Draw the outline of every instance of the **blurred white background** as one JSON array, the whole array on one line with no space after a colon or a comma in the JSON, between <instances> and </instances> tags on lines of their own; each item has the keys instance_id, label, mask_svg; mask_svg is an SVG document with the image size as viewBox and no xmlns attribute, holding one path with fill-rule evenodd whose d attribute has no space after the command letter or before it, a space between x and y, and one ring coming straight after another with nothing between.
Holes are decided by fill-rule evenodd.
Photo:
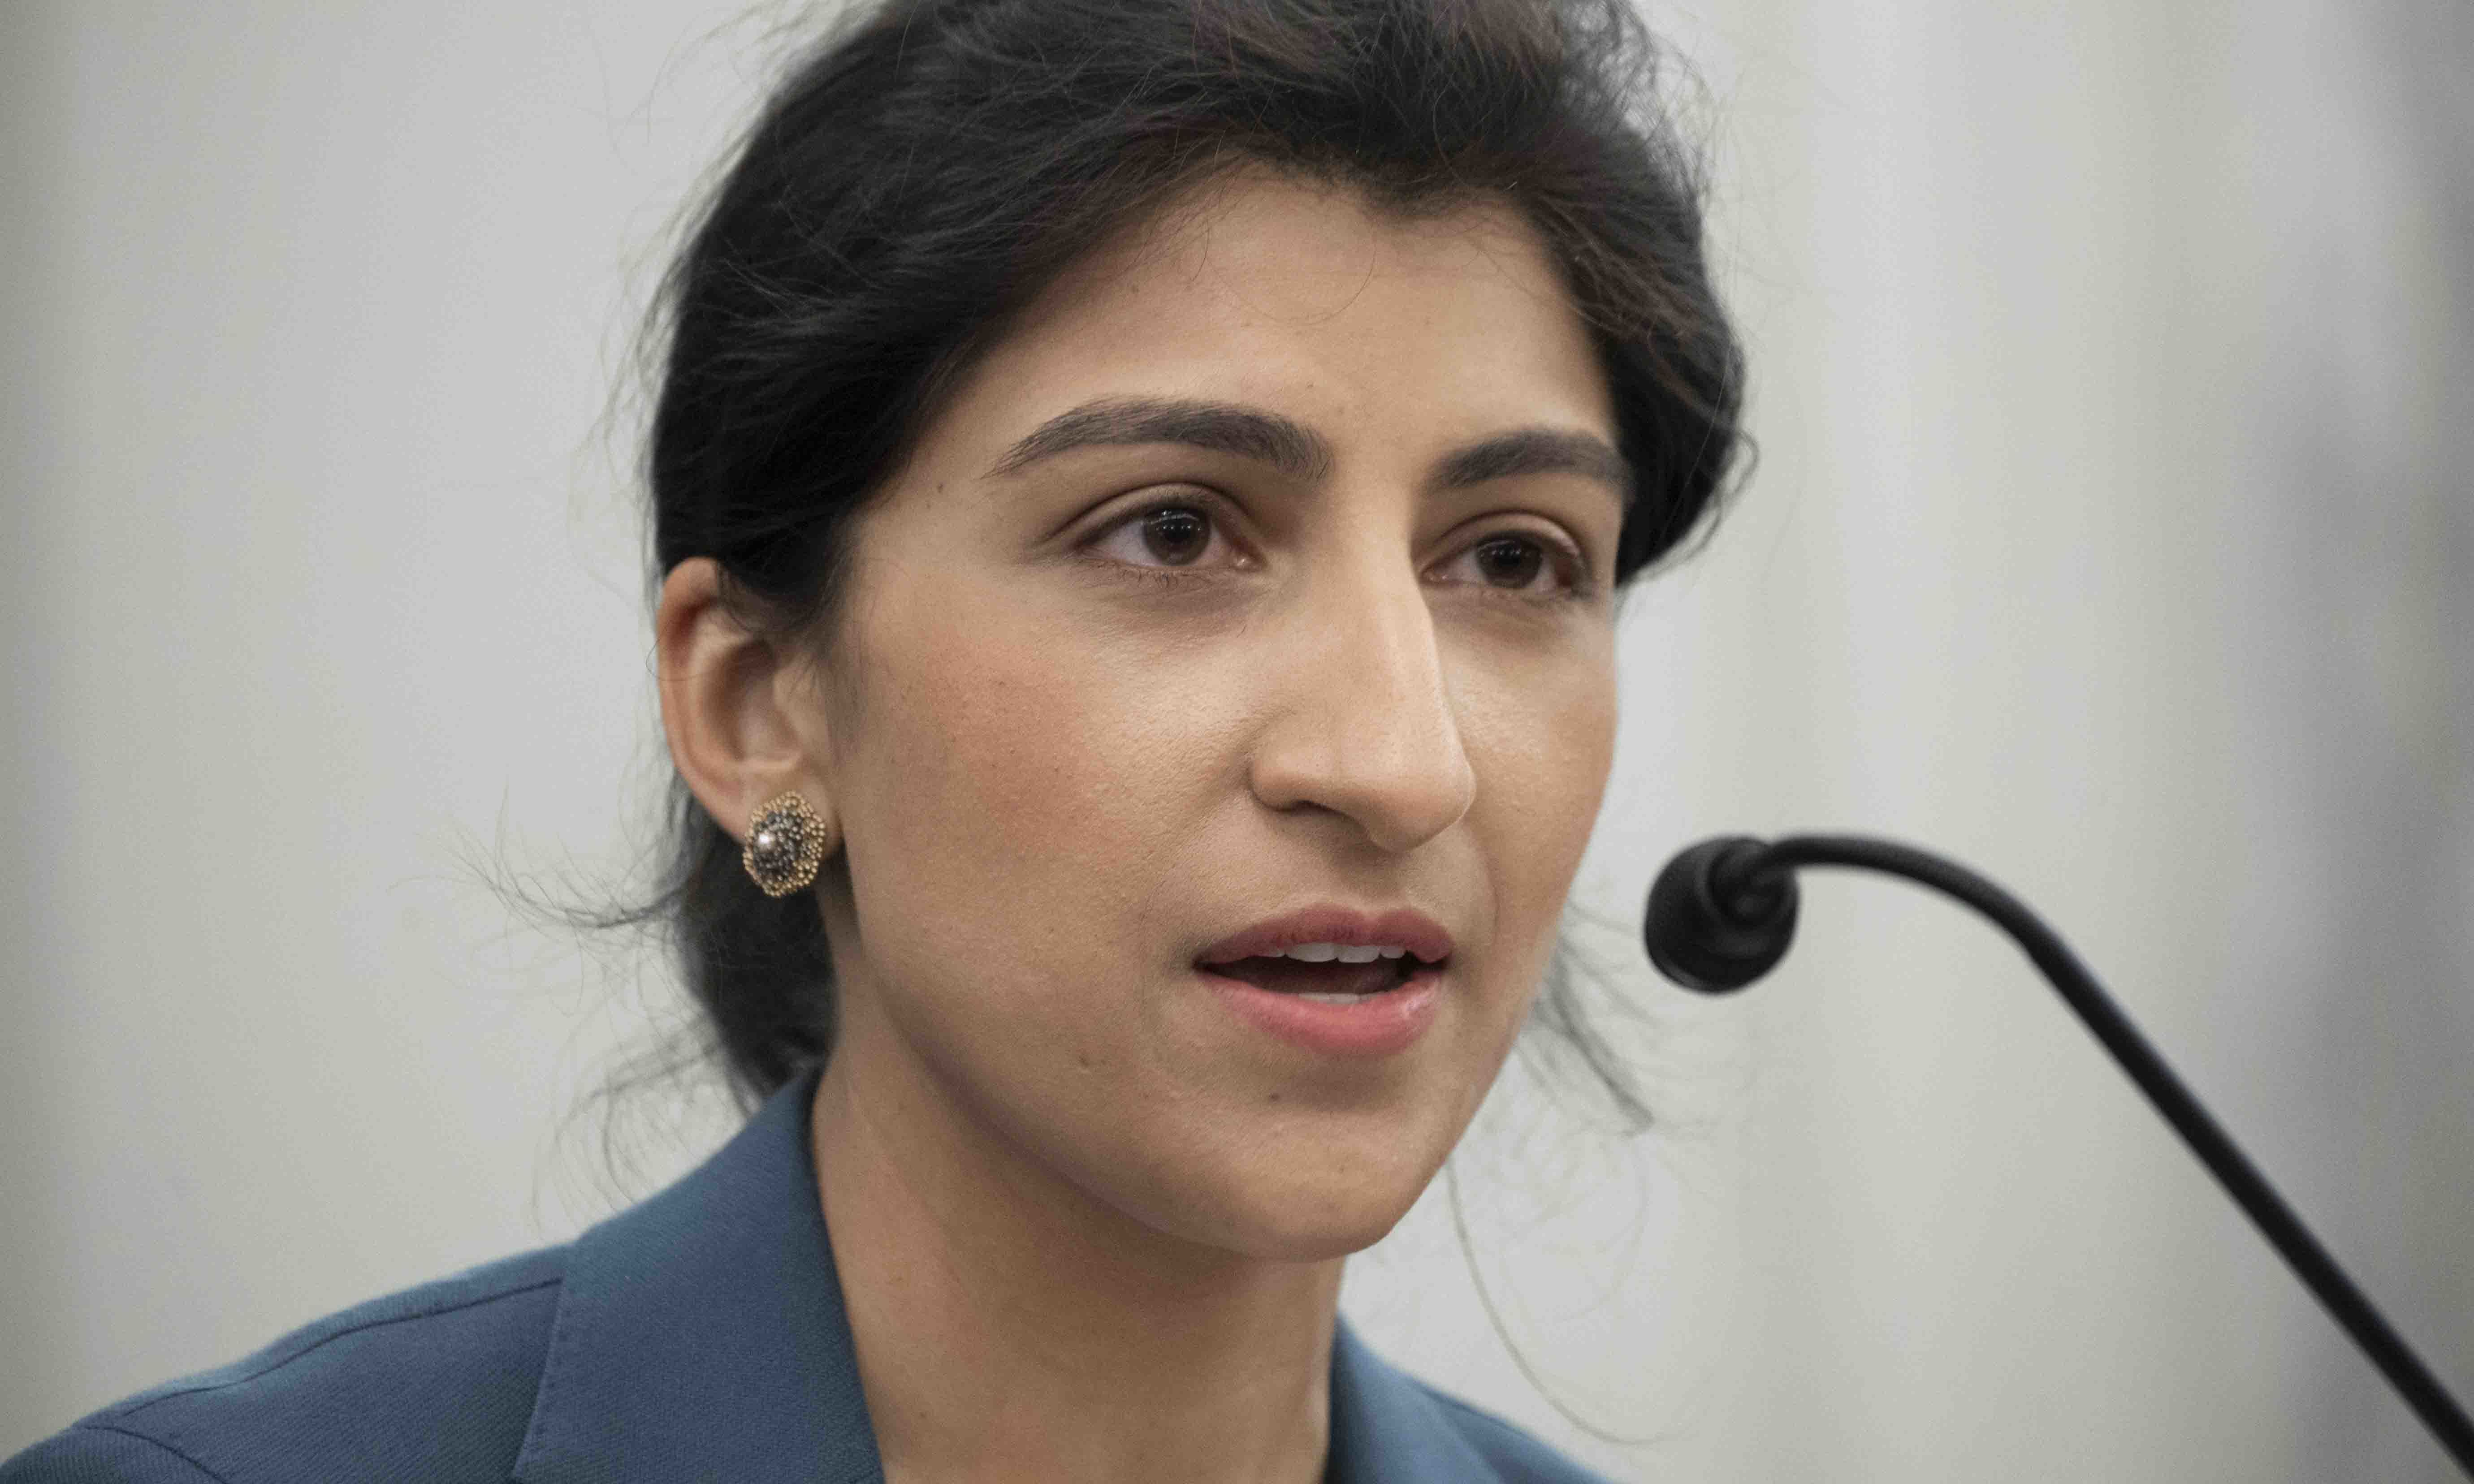
<instances>
[{"instance_id":1,"label":"blurred white background","mask_svg":"<svg viewBox=\"0 0 2474 1484\"><path fill-rule=\"evenodd\" d=\"M667 760L655 721L623 375L673 209L720 154L773 61L775 10L739 5L16 4L0 11L0 459L10 662L0 948L0 1456L139 1386L231 1357L323 1311L574 1231L686 1166L728 1131L715 1098L637 1103L614 1171L585 1098L626 1046L677 1014L659 966L512 919L472 862L590 903L628 885ZM2474 9L2458 0L2035 4L1704 0L1651 10L1700 79L1677 94L1714 156L1713 248L1751 349L1758 472L1711 548L1640 594L1627 622L1623 755L1577 899L1622 922L1669 851L1708 833L1850 829L1905 837L1986 871L2048 915L2443 1377L2474 1392ZM2414 1422L2006 942L1963 909L1881 877L1813 873L1797 953L1745 996L1704 1004L1651 978L1621 930L1608 938L1661 1124L1627 1146L1557 1125L1516 1072L1459 1161L1477 1268L1550 1400L1495 1335L1438 1195L1352 1270L1348 1308L1392 1357L1631 1480L2413 1481L2454 1477Z\"/></svg>"}]
</instances>

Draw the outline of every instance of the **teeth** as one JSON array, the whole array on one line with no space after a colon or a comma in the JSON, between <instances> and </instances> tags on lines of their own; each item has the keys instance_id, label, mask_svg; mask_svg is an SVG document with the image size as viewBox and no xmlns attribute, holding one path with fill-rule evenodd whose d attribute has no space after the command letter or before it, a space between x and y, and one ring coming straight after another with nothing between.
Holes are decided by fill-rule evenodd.
<instances>
[{"instance_id":1,"label":"teeth","mask_svg":"<svg viewBox=\"0 0 2474 1484\"><path fill-rule=\"evenodd\" d=\"M1295 997L1329 1004L1353 1005L1363 1001L1370 995L1339 993L1304 992L1293 992Z\"/></svg>"},{"instance_id":2,"label":"teeth","mask_svg":"<svg viewBox=\"0 0 2474 1484\"><path fill-rule=\"evenodd\" d=\"M1297 945L1276 955L1307 962L1329 962L1335 960L1346 963L1368 963L1378 959L1398 959L1406 953L1404 948L1392 945L1346 946L1328 943Z\"/></svg>"}]
</instances>

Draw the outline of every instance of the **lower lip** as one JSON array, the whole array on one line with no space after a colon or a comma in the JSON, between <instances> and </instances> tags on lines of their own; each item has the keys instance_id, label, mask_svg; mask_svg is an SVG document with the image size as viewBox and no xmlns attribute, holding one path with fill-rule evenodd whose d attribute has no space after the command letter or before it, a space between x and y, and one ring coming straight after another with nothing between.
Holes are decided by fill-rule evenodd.
<instances>
[{"instance_id":1,"label":"lower lip","mask_svg":"<svg viewBox=\"0 0 2474 1484\"><path fill-rule=\"evenodd\" d=\"M1311 1051L1342 1057L1377 1057L1400 1052L1415 1042L1434 1020L1440 1004L1441 965L1421 965L1403 985L1349 1003L1324 1002L1265 989L1199 967L1197 976L1243 1019L1277 1039Z\"/></svg>"}]
</instances>

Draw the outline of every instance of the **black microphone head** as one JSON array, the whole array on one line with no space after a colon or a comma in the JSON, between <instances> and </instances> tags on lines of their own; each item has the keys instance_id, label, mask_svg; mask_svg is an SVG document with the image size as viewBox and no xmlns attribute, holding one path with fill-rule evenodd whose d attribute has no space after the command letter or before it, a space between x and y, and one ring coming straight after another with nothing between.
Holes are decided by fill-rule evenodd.
<instances>
[{"instance_id":1,"label":"black microphone head","mask_svg":"<svg viewBox=\"0 0 2474 1484\"><path fill-rule=\"evenodd\" d=\"M1738 989L1764 975L1782 960L1791 944L1800 899L1791 868L1760 869L1764 842L1746 836L1722 836L1704 841L1680 852L1661 871L1649 893L1643 938L1652 964L1670 980L1699 993L1719 994Z\"/></svg>"}]
</instances>

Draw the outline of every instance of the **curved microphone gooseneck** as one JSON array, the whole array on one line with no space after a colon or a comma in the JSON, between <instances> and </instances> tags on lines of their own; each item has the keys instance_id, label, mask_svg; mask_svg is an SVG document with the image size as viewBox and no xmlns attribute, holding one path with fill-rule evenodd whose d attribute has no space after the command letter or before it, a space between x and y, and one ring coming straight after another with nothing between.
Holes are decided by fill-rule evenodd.
<instances>
[{"instance_id":1,"label":"curved microphone gooseneck","mask_svg":"<svg viewBox=\"0 0 2474 1484\"><path fill-rule=\"evenodd\" d=\"M1768 843L1747 836L1713 837L1681 852L1661 871L1649 895L1643 936L1650 959L1666 977L1702 993L1732 993L1768 972L1784 955L1792 939L1799 899L1792 870L1801 866L1857 867L1879 871L1938 889L1983 913L2010 935L2313 1292L2375 1364L2467 1476L2474 1479L2474 1424L2146 1041L2056 934L2006 891L1951 861L1896 842L1859 836L1804 834Z\"/></svg>"}]
</instances>

